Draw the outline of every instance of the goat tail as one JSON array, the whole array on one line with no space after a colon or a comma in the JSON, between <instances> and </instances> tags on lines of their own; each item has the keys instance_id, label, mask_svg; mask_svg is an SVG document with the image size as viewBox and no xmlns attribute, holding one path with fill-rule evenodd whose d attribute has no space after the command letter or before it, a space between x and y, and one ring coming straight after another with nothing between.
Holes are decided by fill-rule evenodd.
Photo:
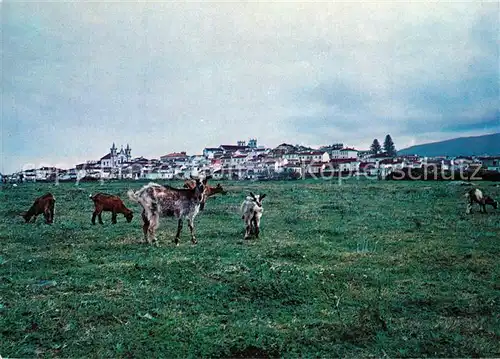
<instances>
[{"instance_id":1,"label":"goat tail","mask_svg":"<svg viewBox=\"0 0 500 359\"><path fill-rule=\"evenodd\" d=\"M139 202L139 198L133 190L129 190L127 193L128 196L130 200L131 200L135 202Z\"/></svg>"}]
</instances>

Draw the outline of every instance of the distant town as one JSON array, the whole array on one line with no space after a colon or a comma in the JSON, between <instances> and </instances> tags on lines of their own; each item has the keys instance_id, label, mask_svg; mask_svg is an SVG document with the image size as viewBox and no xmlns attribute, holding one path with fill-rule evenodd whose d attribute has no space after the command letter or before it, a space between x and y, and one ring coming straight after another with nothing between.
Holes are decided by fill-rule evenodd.
<instances>
[{"instance_id":1,"label":"distant town","mask_svg":"<svg viewBox=\"0 0 500 359\"><path fill-rule=\"evenodd\" d=\"M374 176L384 177L398 169L420 169L430 166L448 171L471 170L477 168L500 173L500 156L489 156L477 157L461 156L450 158L445 156L431 157L423 157L415 155L404 155L398 156L396 152L389 153L378 146L369 150L360 150L337 143L316 148L312 148L284 143L274 148L258 146L257 139L253 138L248 141L239 141L235 144L222 144L216 147L203 148L202 154L192 155L185 152L168 153L153 159L132 156L132 148L128 144L119 148L113 143L108 152L99 159L88 160L69 169L51 167L31 168L8 175L0 175L2 183L17 182L32 182L128 179L129 180L161 180L182 179L208 175L217 180L249 180L294 179L328 175L334 176L344 174Z\"/></svg>"}]
</instances>

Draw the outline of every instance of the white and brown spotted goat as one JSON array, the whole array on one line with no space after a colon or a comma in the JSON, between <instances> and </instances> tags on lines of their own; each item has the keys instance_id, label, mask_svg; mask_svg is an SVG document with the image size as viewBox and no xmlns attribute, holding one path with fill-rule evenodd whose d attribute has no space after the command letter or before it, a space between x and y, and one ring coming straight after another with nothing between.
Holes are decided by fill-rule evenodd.
<instances>
[{"instance_id":1,"label":"white and brown spotted goat","mask_svg":"<svg viewBox=\"0 0 500 359\"><path fill-rule=\"evenodd\" d=\"M466 213L468 214L472 212L472 207L474 203L478 203L480 207L480 213L486 213L486 204L490 205L497 210L498 206L498 202L494 200L490 197L483 194L481 190L477 189L470 189L465 195L467 204Z\"/></svg>"},{"instance_id":2,"label":"white and brown spotted goat","mask_svg":"<svg viewBox=\"0 0 500 359\"><path fill-rule=\"evenodd\" d=\"M168 186L162 186L155 183L150 183L139 190L135 192L131 190L127 193L130 199L139 203L143 208L142 214L144 238L148 243L158 243L154 233L159 224L160 217L174 217L179 220L174 244L179 245L179 239L183 224L183 219L187 219L191 234L191 239L193 244L197 243L194 232L194 219L200 210L200 206L205 203L206 198L205 189L207 182L207 177L202 181L197 178L195 188L187 189L179 189Z\"/></svg>"},{"instance_id":3,"label":"white and brown spotted goat","mask_svg":"<svg viewBox=\"0 0 500 359\"><path fill-rule=\"evenodd\" d=\"M255 234L255 237L258 238L260 230L260 222L263 212L262 201L266 196L265 194L255 195L250 191L250 196L246 197L241 206L242 218L245 224L245 235L244 239L249 239L252 234Z\"/></svg>"}]
</instances>

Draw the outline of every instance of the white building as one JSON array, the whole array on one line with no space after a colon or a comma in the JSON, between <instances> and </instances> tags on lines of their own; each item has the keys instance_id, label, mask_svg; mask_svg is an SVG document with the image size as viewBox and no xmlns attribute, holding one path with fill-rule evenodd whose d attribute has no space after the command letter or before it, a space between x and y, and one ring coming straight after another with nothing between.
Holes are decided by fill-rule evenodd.
<instances>
[{"instance_id":1,"label":"white building","mask_svg":"<svg viewBox=\"0 0 500 359\"><path fill-rule=\"evenodd\" d=\"M118 153L117 149L114 142L111 148L110 147L110 152L101 158L99 162L102 168L117 168L122 167L123 164L131 160L131 149L129 145L123 150L123 145Z\"/></svg>"},{"instance_id":2,"label":"white building","mask_svg":"<svg viewBox=\"0 0 500 359\"><path fill-rule=\"evenodd\" d=\"M356 159L358 156L358 152L356 149L350 148L344 148L340 149L333 149L330 154L332 160L333 159L345 159L352 158Z\"/></svg>"},{"instance_id":3,"label":"white building","mask_svg":"<svg viewBox=\"0 0 500 359\"><path fill-rule=\"evenodd\" d=\"M299 153L299 159L302 161L311 161L325 163L330 161L330 156L327 152L321 151L313 151L311 152L307 152Z\"/></svg>"}]
</instances>

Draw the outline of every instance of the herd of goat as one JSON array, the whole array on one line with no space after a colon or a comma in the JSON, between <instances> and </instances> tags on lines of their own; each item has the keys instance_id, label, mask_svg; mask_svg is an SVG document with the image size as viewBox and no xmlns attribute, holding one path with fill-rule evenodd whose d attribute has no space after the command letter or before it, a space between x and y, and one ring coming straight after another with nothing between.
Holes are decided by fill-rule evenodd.
<instances>
[{"instance_id":1,"label":"herd of goat","mask_svg":"<svg viewBox=\"0 0 500 359\"><path fill-rule=\"evenodd\" d=\"M137 191L129 190L127 194L130 200L139 203L142 208L142 213L144 240L151 244L157 244L156 231L161 217L174 217L178 220L177 231L174 241L178 246L184 220L187 220L191 235L192 244L198 243L195 236L194 220L197 214L204 209L206 200L217 193L226 194L220 184L214 187L207 184L209 178L185 181L184 188L175 188L168 185L164 186L151 182ZM119 196L103 193L98 193L90 196L95 208L91 221L95 226L97 217L99 222L103 225L102 212L112 212L111 222L117 224L117 215L122 213L129 223L133 218L133 211L127 208ZM251 191L241 205L241 216L245 224L245 239L250 239L253 235L258 239L260 230L260 222L263 212L262 202L266 194L254 195ZM43 214L46 223L51 224L54 220L55 198L50 192L36 199L30 209L22 215L27 223L35 221L37 216Z\"/></svg>"},{"instance_id":2,"label":"herd of goat","mask_svg":"<svg viewBox=\"0 0 500 359\"><path fill-rule=\"evenodd\" d=\"M152 182L135 191L129 190L127 194L131 200L138 203L142 208L142 213L144 240L151 244L157 244L156 231L161 217L174 217L178 220L177 230L174 242L178 246L184 220L187 220L190 231L192 244L196 244L194 221L197 214L204 209L207 198L219 193L226 194L220 184L214 187L207 184L208 178L203 179L187 180L182 188L175 188L167 185L163 186ZM133 211L127 208L119 196L101 193L89 196L95 207L91 221L94 225L97 216L100 224L103 224L101 215L103 211L112 212L112 224L117 223L117 215L122 213L128 222L132 222ZM240 206L241 216L245 226L245 239L250 239L252 235L258 238L260 230L260 222L263 212L262 202L266 194L254 195L251 191ZM43 214L47 224L53 223L54 217L55 198L50 192L36 199L27 212L21 214L26 222L34 221L38 215ZM474 202L478 204L481 213L486 213L486 205L491 205L494 209L498 209L498 202L483 193L480 189L475 188L469 190L465 195L467 204L466 213L471 213Z\"/></svg>"}]
</instances>

